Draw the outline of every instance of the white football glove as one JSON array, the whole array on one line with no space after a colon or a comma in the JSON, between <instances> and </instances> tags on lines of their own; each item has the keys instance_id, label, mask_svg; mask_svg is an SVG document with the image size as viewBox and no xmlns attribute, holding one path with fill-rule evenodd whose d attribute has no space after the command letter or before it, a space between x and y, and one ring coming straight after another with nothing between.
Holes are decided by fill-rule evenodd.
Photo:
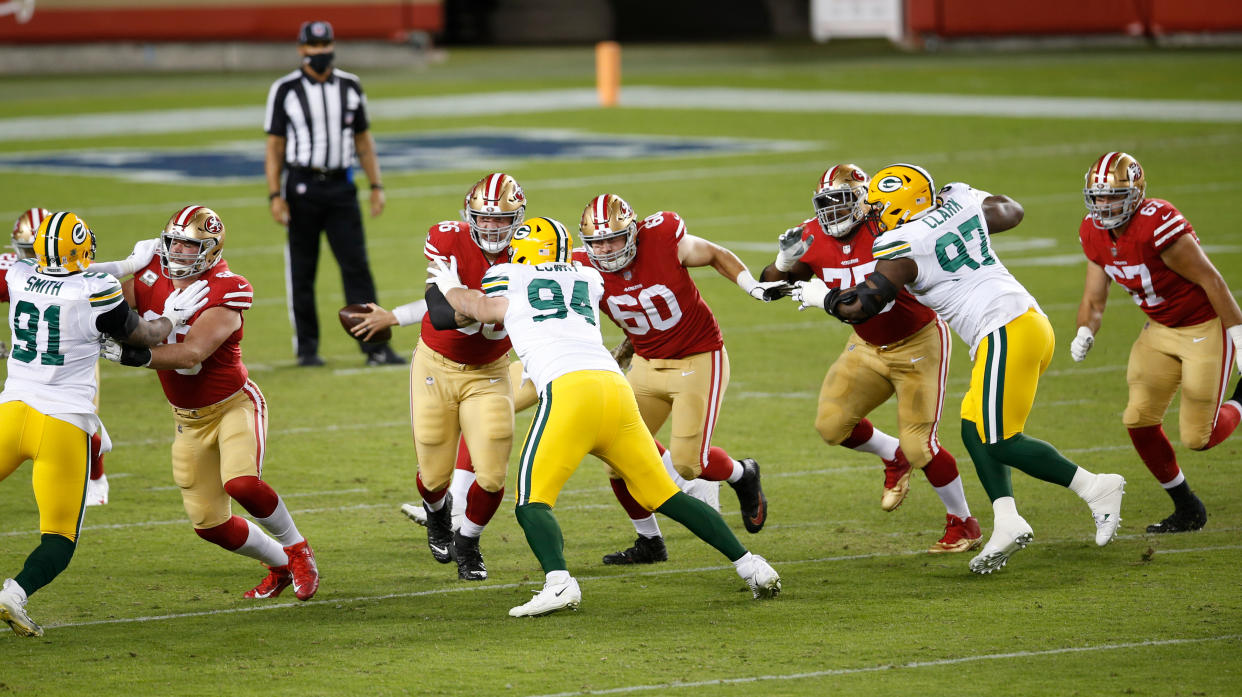
<instances>
[{"instance_id":1,"label":"white football glove","mask_svg":"<svg viewBox=\"0 0 1242 697\"><path fill-rule=\"evenodd\" d=\"M447 292L454 288L463 288L467 287L462 284L458 275L457 264L455 257L449 257L449 264L445 264L441 258L434 257L428 267L428 283L435 285L447 299Z\"/></svg>"},{"instance_id":2,"label":"white football glove","mask_svg":"<svg viewBox=\"0 0 1242 697\"><path fill-rule=\"evenodd\" d=\"M10 353L8 346L4 341L0 341L0 360L6 359Z\"/></svg>"},{"instance_id":3,"label":"white football glove","mask_svg":"<svg viewBox=\"0 0 1242 697\"><path fill-rule=\"evenodd\" d=\"M813 242L814 236L803 240L802 236L804 231L803 226L797 226L789 229L778 237L778 254L774 264L775 268L783 272L787 272L792 269L794 265L806 252Z\"/></svg>"},{"instance_id":4,"label":"white football glove","mask_svg":"<svg viewBox=\"0 0 1242 697\"><path fill-rule=\"evenodd\" d=\"M816 277L806 281L801 281L794 283L794 289L791 296L793 300L800 303L799 311L814 307L823 310L825 299L830 290L820 278Z\"/></svg>"},{"instance_id":5,"label":"white football glove","mask_svg":"<svg viewBox=\"0 0 1242 697\"><path fill-rule=\"evenodd\" d=\"M141 240L137 242L129 256L124 260L109 262L96 262L92 264L91 270L110 274L117 278L121 278L132 275L149 264L160 248L160 238Z\"/></svg>"},{"instance_id":6,"label":"white football glove","mask_svg":"<svg viewBox=\"0 0 1242 697\"><path fill-rule=\"evenodd\" d=\"M1076 337L1072 341L1070 348L1071 357L1076 362L1082 362L1094 343L1094 336L1092 331L1086 326L1082 326L1078 328Z\"/></svg>"},{"instance_id":7,"label":"white football glove","mask_svg":"<svg viewBox=\"0 0 1242 697\"><path fill-rule=\"evenodd\" d=\"M162 316L170 321L174 329L188 322L200 308L207 303L209 288L206 280L200 279L184 288L174 290L167 298Z\"/></svg>"}]
</instances>

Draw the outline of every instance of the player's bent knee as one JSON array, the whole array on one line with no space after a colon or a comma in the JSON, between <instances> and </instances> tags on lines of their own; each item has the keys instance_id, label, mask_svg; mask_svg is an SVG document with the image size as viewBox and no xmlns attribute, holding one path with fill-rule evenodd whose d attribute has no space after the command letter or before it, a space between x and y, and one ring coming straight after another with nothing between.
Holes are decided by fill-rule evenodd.
<instances>
[{"instance_id":1,"label":"player's bent knee","mask_svg":"<svg viewBox=\"0 0 1242 697\"><path fill-rule=\"evenodd\" d=\"M831 446L838 446L847 439L858 421L851 423L844 418L844 414L840 409L832 408L825 409L821 404L821 408L817 414L815 424L815 428L825 443Z\"/></svg>"},{"instance_id":2,"label":"player's bent knee","mask_svg":"<svg viewBox=\"0 0 1242 697\"><path fill-rule=\"evenodd\" d=\"M1128 429L1141 428L1152 426L1161 425L1163 421L1163 413L1158 413L1153 410L1145 409L1128 405L1123 412L1122 418L1124 427Z\"/></svg>"},{"instance_id":3,"label":"player's bent knee","mask_svg":"<svg viewBox=\"0 0 1242 697\"><path fill-rule=\"evenodd\" d=\"M928 465L931 461L933 456L929 446L925 440L904 439L900 441L900 445L902 452L906 457L908 462L916 469L922 469Z\"/></svg>"}]
</instances>

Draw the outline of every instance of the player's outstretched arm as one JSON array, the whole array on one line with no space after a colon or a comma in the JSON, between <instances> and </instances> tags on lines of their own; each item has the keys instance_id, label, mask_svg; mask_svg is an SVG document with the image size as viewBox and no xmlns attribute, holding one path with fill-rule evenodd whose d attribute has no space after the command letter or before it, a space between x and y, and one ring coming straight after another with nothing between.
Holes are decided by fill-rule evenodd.
<instances>
[{"instance_id":1,"label":"player's outstretched arm","mask_svg":"<svg viewBox=\"0 0 1242 697\"><path fill-rule=\"evenodd\" d=\"M1102 316L1106 305L1109 287L1111 280L1100 266L1088 260L1083 296L1078 311L1076 324L1077 333L1070 346L1071 356L1075 362L1082 362L1094 343L1094 337L1102 325Z\"/></svg>"},{"instance_id":2,"label":"player's outstretched arm","mask_svg":"<svg viewBox=\"0 0 1242 697\"><path fill-rule=\"evenodd\" d=\"M704 239L686 233L678 243L678 254L681 265L687 268L710 266L723 276L736 284L750 296L764 302L770 302L786 295L787 284L782 281L760 282L755 280L743 262L730 250Z\"/></svg>"},{"instance_id":3,"label":"player's outstretched arm","mask_svg":"<svg viewBox=\"0 0 1242 697\"><path fill-rule=\"evenodd\" d=\"M90 271L108 273L119 280L132 275L149 264L159 250L160 244L160 238L155 238L138 241L129 255L123 260L115 261L93 262Z\"/></svg>"},{"instance_id":4,"label":"player's outstretched arm","mask_svg":"<svg viewBox=\"0 0 1242 697\"><path fill-rule=\"evenodd\" d=\"M151 349L152 357L147 367L154 369L190 369L200 364L217 349L235 332L242 326L242 317L239 311L220 306L215 306L204 311L194 322L184 340L176 343L161 345Z\"/></svg>"},{"instance_id":5,"label":"player's outstretched arm","mask_svg":"<svg viewBox=\"0 0 1242 697\"><path fill-rule=\"evenodd\" d=\"M1021 204L1008 196L1000 195L991 195L984 199L981 205L989 233L996 234L1016 227L1024 219L1024 209Z\"/></svg>"}]
</instances>

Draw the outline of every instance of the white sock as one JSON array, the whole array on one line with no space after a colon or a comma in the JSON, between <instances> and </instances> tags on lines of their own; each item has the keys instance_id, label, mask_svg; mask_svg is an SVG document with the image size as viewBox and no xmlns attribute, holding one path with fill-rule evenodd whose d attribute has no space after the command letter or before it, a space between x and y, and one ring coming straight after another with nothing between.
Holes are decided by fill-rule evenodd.
<instances>
[{"instance_id":1,"label":"white sock","mask_svg":"<svg viewBox=\"0 0 1242 697\"><path fill-rule=\"evenodd\" d=\"M1081 467L1078 467L1068 487L1076 494L1085 501L1089 501L1089 496L1095 486L1097 476Z\"/></svg>"},{"instance_id":2,"label":"white sock","mask_svg":"<svg viewBox=\"0 0 1242 697\"><path fill-rule=\"evenodd\" d=\"M481 536L485 526L479 525L475 523L468 518L463 516L459 530L462 535L466 537L472 537L477 538Z\"/></svg>"},{"instance_id":3,"label":"white sock","mask_svg":"<svg viewBox=\"0 0 1242 697\"><path fill-rule=\"evenodd\" d=\"M898 439L876 428L873 433L872 437L865 442L851 448L857 451L874 454L885 460L891 460L895 458L897 450L900 444Z\"/></svg>"},{"instance_id":4,"label":"white sock","mask_svg":"<svg viewBox=\"0 0 1242 697\"><path fill-rule=\"evenodd\" d=\"M563 584L568 582L572 578L567 570L555 570L546 573L545 580L545 584Z\"/></svg>"},{"instance_id":5,"label":"white sock","mask_svg":"<svg viewBox=\"0 0 1242 697\"><path fill-rule=\"evenodd\" d=\"M957 476L953 481L946 485L938 487L933 487L945 506L946 512L964 520L970 516L970 510L964 494L964 490L961 477Z\"/></svg>"},{"instance_id":6,"label":"white sock","mask_svg":"<svg viewBox=\"0 0 1242 697\"><path fill-rule=\"evenodd\" d=\"M446 503L447 497L441 497L438 501L430 502L425 499L423 500L423 504L426 510L430 512L436 512L442 509Z\"/></svg>"},{"instance_id":7,"label":"white sock","mask_svg":"<svg viewBox=\"0 0 1242 697\"><path fill-rule=\"evenodd\" d=\"M291 546L304 540L287 509L283 499L278 497L278 504L272 514L265 518L256 517L256 521L283 546Z\"/></svg>"},{"instance_id":8,"label":"white sock","mask_svg":"<svg viewBox=\"0 0 1242 697\"><path fill-rule=\"evenodd\" d=\"M737 460L733 460L733 470L731 474L727 479L727 482L731 483L735 483L740 480L744 473L744 469L741 462Z\"/></svg>"},{"instance_id":9,"label":"white sock","mask_svg":"<svg viewBox=\"0 0 1242 697\"><path fill-rule=\"evenodd\" d=\"M248 537L244 544L234 551L241 555L256 559L270 566L286 566L288 562L288 557L281 544L266 534L253 522L248 519L244 519L248 527Z\"/></svg>"},{"instance_id":10,"label":"white sock","mask_svg":"<svg viewBox=\"0 0 1242 697\"><path fill-rule=\"evenodd\" d=\"M1184 472L1179 470L1178 475L1174 479L1169 482L1160 485L1167 490L1174 488L1185 482Z\"/></svg>"},{"instance_id":11,"label":"white sock","mask_svg":"<svg viewBox=\"0 0 1242 697\"><path fill-rule=\"evenodd\" d=\"M452 478L450 486L450 492L453 498L453 516L460 516L464 514L469 489L476 479L476 473L467 470L455 469Z\"/></svg>"},{"instance_id":12,"label":"white sock","mask_svg":"<svg viewBox=\"0 0 1242 697\"><path fill-rule=\"evenodd\" d=\"M648 538L662 537L661 532L655 515L653 514L645 518L637 520L631 519L637 533L642 536Z\"/></svg>"}]
</instances>

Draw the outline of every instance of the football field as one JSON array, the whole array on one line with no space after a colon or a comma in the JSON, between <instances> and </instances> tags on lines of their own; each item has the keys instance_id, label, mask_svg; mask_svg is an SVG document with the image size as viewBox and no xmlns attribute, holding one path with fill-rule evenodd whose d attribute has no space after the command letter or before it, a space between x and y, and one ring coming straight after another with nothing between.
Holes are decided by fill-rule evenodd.
<instances>
[{"instance_id":1,"label":"football field","mask_svg":"<svg viewBox=\"0 0 1242 697\"><path fill-rule=\"evenodd\" d=\"M877 457L826 446L813 428L819 385L850 334L845 324L787 301L759 304L708 267L691 272L722 327L733 371L714 444L761 463L770 520L757 536L745 533L731 489L721 490L722 514L744 543L782 573L784 591L776 601L755 602L726 559L669 519L660 518L671 558L654 566L605 567L600 556L630 546L635 535L597 460L585 460L558 500L568 562L584 593L580 610L520 621L506 615L544 582L507 499L481 540L490 579L468 584L429 556L425 532L401 515L400 503L418 500L405 368L369 368L334 316L344 302L337 267L324 244L317 288L325 368L296 367L285 298L284 232L267 214L261 109L274 73L0 78L0 224L35 206L78 212L97 233L99 259L120 259L188 203L214 207L228 228L223 256L255 286L255 304L245 315L244 359L271 407L264 477L283 497L317 555L323 581L313 601L242 599L266 572L257 562L222 551L193 534L171 476L172 416L152 371L103 364L101 415L116 446L106 461L112 501L88 510L71 566L27 605L47 635L25 640L0 630L0 694L37 695L764 695L1231 695L1242 681L1242 433L1205 453L1178 444L1176 399L1165 422L1188 480L1207 506L1209 522L1200 532L1156 537L1143 529L1172 512L1171 502L1137 457L1122 425L1128 353L1145 317L1115 286L1095 347L1083 364L1068 356L1086 267L1078 241L1084 171L1105 151L1127 150L1146 167L1149 196L1168 199L1184 213L1236 296L1242 291L1242 166L1242 52L1138 49L1039 54L903 54L867 45L624 47L622 106L595 108L591 49L454 50L424 70L358 71L369 100L389 204L382 216L364 221L381 304L389 308L422 297L427 227L458 216L466 189L490 170L512 173L526 190L529 217L549 215L575 231L584 205L599 193L619 193L643 216L667 209L682 214L690 232L735 250L756 274L775 257L777 235L812 215L811 193L825 168L850 161L871 172L896 161L921 164L942 184L958 180L1023 203L1025 222L993 240L997 254L1042 304L1059 339L1026 430L1092 471L1121 473L1128 481L1118 538L1099 549L1089 509L1070 491L1015 473L1015 496L1036 540L998 573L980 577L967 571L969 556L925 553L943 533L944 509L925 477L915 473L908 500L891 514L878 507L884 473ZM15 575L39 538L29 463L0 484L0 579ZM956 339L940 440L957 458L971 508L989 536L993 513L960 439L958 407L969 382L968 348ZM897 433L892 400L869 416L878 428ZM394 346L408 357L419 328L395 328ZM518 414L513 463L532 415ZM348 44L340 44L337 62L350 70ZM605 322L610 347L622 333Z\"/></svg>"}]
</instances>

